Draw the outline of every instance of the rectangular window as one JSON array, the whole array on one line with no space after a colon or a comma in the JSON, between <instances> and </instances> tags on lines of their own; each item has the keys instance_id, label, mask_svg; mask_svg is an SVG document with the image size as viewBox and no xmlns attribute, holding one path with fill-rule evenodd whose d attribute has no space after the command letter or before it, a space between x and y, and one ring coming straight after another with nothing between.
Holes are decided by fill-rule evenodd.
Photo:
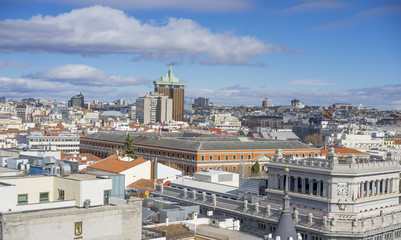
<instances>
[{"instance_id":1,"label":"rectangular window","mask_svg":"<svg viewBox=\"0 0 401 240\"><path fill-rule=\"evenodd\" d=\"M233 155L233 160L236 160L236 155Z\"/></svg>"},{"instance_id":2,"label":"rectangular window","mask_svg":"<svg viewBox=\"0 0 401 240\"><path fill-rule=\"evenodd\" d=\"M40 202L48 202L49 200L49 192L44 192L40 193Z\"/></svg>"},{"instance_id":3,"label":"rectangular window","mask_svg":"<svg viewBox=\"0 0 401 240\"><path fill-rule=\"evenodd\" d=\"M18 204L27 204L28 202L28 194L19 194L18 197Z\"/></svg>"},{"instance_id":4,"label":"rectangular window","mask_svg":"<svg viewBox=\"0 0 401 240\"><path fill-rule=\"evenodd\" d=\"M64 190L58 189L58 198L56 199L60 200L64 200L65 193Z\"/></svg>"},{"instance_id":5,"label":"rectangular window","mask_svg":"<svg viewBox=\"0 0 401 240\"><path fill-rule=\"evenodd\" d=\"M110 190L104 190L104 205L105 205L109 204Z\"/></svg>"},{"instance_id":6,"label":"rectangular window","mask_svg":"<svg viewBox=\"0 0 401 240\"><path fill-rule=\"evenodd\" d=\"M251 155L248 155L248 159L251 159Z\"/></svg>"},{"instance_id":7,"label":"rectangular window","mask_svg":"<svg viewBox=\"0 0 401 240\"><path fill-rule=\"evenodd\" d=\"M218 160L221 160L221 156L219 154L218 156Z\"/></svg>"},{"instance_id":8,"label":"rectangular window","mask_svg":"<svg viewBox=\"0 0 401 240\"><path fill-rule=\"evenodd\" d=\"M201 159L202 161L206 159L205 158L204 156L201 156Z\"/></svg>"}]
</instances>

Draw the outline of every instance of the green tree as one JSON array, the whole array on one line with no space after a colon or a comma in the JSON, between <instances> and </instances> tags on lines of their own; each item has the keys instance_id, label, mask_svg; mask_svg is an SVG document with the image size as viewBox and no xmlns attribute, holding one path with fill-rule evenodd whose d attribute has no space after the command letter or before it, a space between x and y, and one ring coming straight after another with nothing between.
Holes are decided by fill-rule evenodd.
<instances>
[{"instance_id":1,"label":"green tree","mask_svg":"<svg viewBox=\"0 0 401 240\"><path fill-rule=\"evenodd\" d=\"M131 139L129 134L127 134L127 138L126 136L125 141L124 145L125 145L124 151L125 149L125 154L129 157L130 157L134 159L138 158L136 149L133 146L133 140Z\"/></svg>"},{"instance_id":2,"label":"green tree","mask_svg":"<svg viewBox=\"0 0 401 240\"><path fill-rule=\"evenodd\" d=\"M251 169L252 174L254 175L260 173L260 166L258 161L256 161L255 164L254 163Z\"/></svg>"}]
</instances>

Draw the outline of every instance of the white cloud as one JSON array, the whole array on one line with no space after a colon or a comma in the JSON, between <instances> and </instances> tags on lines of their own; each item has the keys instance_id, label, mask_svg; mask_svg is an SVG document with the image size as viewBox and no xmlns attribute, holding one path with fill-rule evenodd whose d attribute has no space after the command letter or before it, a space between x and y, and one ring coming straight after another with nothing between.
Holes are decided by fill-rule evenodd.
<instances>
[{"instance_id":1,"label":"white cloud","mask_svg":"<svg viewBox=\"0 0 401 240\"><path fill-rule=\"evenodd\" d=\"M0 68L4 67L8 67L23 68L29 65L28 63L20 61L12 61L6 62L8 61L1 61L0 59Z\"/></svg>"},{"instance_id":2,"label":"white cloud","mask_svg":"<svg viewBox=\"0 0 401 240\"><path fill-rule=\"evenodd\" d=\"M133 77L128 78L124 78L110 74L86 65L68 64L46 70L46 71L28 75L26 77L51 81L60 82L65 82L77 85L100 86L120 86L141 85L145 85L150 86L152 82L150 79L133 78Z\"/></svg>"},{"instance_id":3,"label":"white cloud","mask_svg":"<svg viewBox=\"0 0 401 240\"><path fill-rule=\"evenodd\" d=\"M230 32L222 33L214 33L190 19L183 19L169 18L164 26L151 23L142 23L133 17L129 17L122 11L101 6L94 6L89 8L77 9L54 17L37 15L28 20L5 20L0 22L0 52L6 53L11 52L29 52L34 53L41 52L92 55L111 54L133 54L135 60L157 60L168 61L180 59L185 59L193 61L198 61L202 64L224 64L245 65L252 64L261 65L254 57L277 52L283 52L284 48L274 44L265 43L251 36L237 36Z\"/></svg>"},{"instance_id":4,"label":"white cloud","mask_svg":"<svg viewBox=\"0 0 401 240\"><path fill-rule=\"evenodd\" d=\"M64 84L58 83L54 83L47 81L37 81L28 79L18 78L14 78L0 77L0 81L1 91L3 95L7 93L8 91L13 92L17 91L21 92L50 91L61 91L61 89L71 88L72 86L71 84L65 83Z\"/></svg>"},{"instance_id":5,"label":"white cloud","mask_svg":"<svg viewBox=\"0 0 401 240\"><path fill-rule=\"evenodd\" d=\"M112 0L114 1L106 0L97 0L95 4L100 4L102 5L120 9L140 10L165 9L179 9L197 11L206 11L219 12L241 10L252 7L252 1L248 0L201 0L203 1L195 0ZM84 6L93 5L94 0L39 0L42 1L53 2L65 4L70 4L78 6Z\"/></svg>"},{"instance_id":6,"label":"white cloud","mask_svg":"<svg viewBox=\"0 0 401 240\"><path fill-rule=\"evenodd\" d=\"M8 98L18 99L28 97L38 98L39 97L43 97L51 99L63 100L67 100L78 93L83 92L86 100L87 99L114 100L122 97L120 89L115 87L99 86L84 87L75 85L69 83L65 83L46 81L29 79L0 77L0 96L4 96ZM123 98L135 99L135 96L130 95Z\"/></svg>"},{"instance_id":7,"label":"white cloud","mask_svg":"<svg viewBox=\"0 0 401 240\"><path fill-rule=\"evenodd\" d=\"M306 12L324 10L328 10L341 8L345 6L346 4L342 2L335 0L306 0L301 3L301 4L288 8L284 10L283 11L287 13L295 13Z\"/></svg>"},{"instance_id":8,"label":"white cloud","mask_svg":"<svg viewBox=\"0 0 401 240\"><path fill-rule=\"evenodd\" d=\"M294 80L286 84L291 85L312 85L316 86L321 85L334 85L336 84L326 82L322 80L314 79L296 79L298 80Z\"/></svg>"}]
</instances>

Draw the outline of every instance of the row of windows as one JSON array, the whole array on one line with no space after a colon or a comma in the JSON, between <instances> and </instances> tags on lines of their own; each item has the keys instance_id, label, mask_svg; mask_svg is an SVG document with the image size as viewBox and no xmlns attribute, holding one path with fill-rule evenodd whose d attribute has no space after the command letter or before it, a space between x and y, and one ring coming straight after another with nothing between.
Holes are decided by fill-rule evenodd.
<instances>
[{"instance_id":1,"label":"row of windows","mask_svg":"<svg viewBox=\"0 0 401 240\"><path fill-rule=\"evenodd\" d=\"M62 147L70 147L79 148L80 145L63 144L62 144L50 144L51 146ZM33 146L46 146L48 145L42 144L30 144Z\"/></svg>"},{"instance_id":2,"label":"row of windows","mask_svg":"<svg viewBox=\"0 0 401 240\"><path fill-rule=\"evenodd\" d=\"M18 204L28 204L28 194L19 194L18 197ZM49 200L49 192L42 192L38 194L40 195L39 196L40 202L48 202Z\"/></svg>"},{"instance_id":3,"label":"row of windows","mask_svg":"<svg viewBox=\"0 0 401 240\"><path fill-rule=\"evenodd\" d=\"M231 155L232 157L232 159L230 159L230 155L221 155L217 155L217 160L223 160L221 159L228 160L237 160L237 155ZM209 155L209 159L207 160L214 160L213 157L213 155ZM201 157L202 162L203 161L205 160L205 156L203 154ZM251 155L250 154L246 156L248 160L251 159ZM240 160L244 160L244 155L240 155ZM221 157L223 156L223 158Z\"/></svg>"},{"instance_id":4,"label":"row of windows","mask_svg":"<svg viewBox=\"0 0 401 240\"><path fill-rule=\"evenodd\" d=\"M100 147L114 149L118 149L123 147L123 145L105 143L93 142L88 141L84 140L81 140L81 144L88 144L88 145Z\"/></svg>"},{"instance_id":5,"label":"row of windows","mask_svg":"<svg viewBox=\"0 0 401 240\"><path fill-rule=\"evenodd\" d=\"M30 142L69 142L73 141L75 142L79 142L79 138L75 139L58 139L47 138L43 139L29 139Z\"/></svg>"},{"instance_id":6,"label":"row of windows","mask_svg":"<svg viewBox=\"0 0 401 240\"><path fill-rule=\"evenodd\" d=\"M140 153L150 154L154 155L165 156L174 158L178 158L190 160L195 160L195 155L189 154L178 153L155 150L143 148L139 148L136 150ZM242 160L246 159L250 160L252 158L251 154L246 155L240 154L242 155L231 155L228 154L224 155L217 155L217 159L211 155L203 155L201 156L201 160L203 161L207 159L210 161L213 160L235 160L239 159ZM83 144L89 144L93 146L96 146L106 148L117 149L123 147L118 145L105 143L91 142L85 140L81 140L82 145ZM311 157L316 156L317 158L318 154L316 153L310 153L306 154L304 153L300 154L296 153L297 154L290 154L287 156L291 157L295 156L296 157L307 157L305 156Z\"/></svg>"},{"instance_id":7,"label":"row of windows","mask_svg":"<svg viewBox=\"0 0 401 240\"><path fill-rule=\"evenodd\" d=\"M18 197L18 204L28 204L28 194L19 194ZM41 203L44 202L48 202L49 200L49 192L40 192L39 195L39 200ZM57 192L57 200L64 200L65 196L65 191L61 189L58 189ZM110 198L110 190L105 190L104 193L104 204L109 204Z\"/></svg>"}]
</instances>

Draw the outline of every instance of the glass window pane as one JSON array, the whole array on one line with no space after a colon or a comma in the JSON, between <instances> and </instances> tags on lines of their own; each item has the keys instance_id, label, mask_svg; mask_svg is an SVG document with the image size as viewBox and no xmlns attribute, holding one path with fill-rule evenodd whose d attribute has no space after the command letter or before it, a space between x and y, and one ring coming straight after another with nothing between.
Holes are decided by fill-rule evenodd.
<instances>
[{"instance_id":1,"label":"glass window pane","mask_svg":"<svg viewBox=\"0 0 401 240\"><path fill-rule=\"evenodd\" d=\"M18 204L24 204L28 202L28 195L26 194L21 194L19 195L18 196Z\"/></svg>"},{"instance_id":2,"label":"glass window pane","mask_svg":"<svg viewBox=\"0 0 401 240\"><path fill-rule=\"evenodd\" d=\"M45 193L40 193L40 202L50 201L49 200L49 193L47 192Z\"/></svg>"}]
</instances>

